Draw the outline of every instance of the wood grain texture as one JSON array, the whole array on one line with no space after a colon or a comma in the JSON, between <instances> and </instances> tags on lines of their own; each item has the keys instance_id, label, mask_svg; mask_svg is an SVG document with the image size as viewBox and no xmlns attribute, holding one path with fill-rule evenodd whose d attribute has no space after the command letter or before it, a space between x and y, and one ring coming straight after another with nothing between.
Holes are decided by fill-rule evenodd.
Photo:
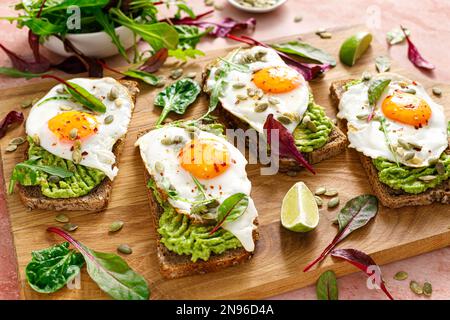
<instances>
[{"instance_id":1,"label":"wood grain texture","mask_svg":"<svg viewBox=\"0 0 450 320\"><path fill-rule=\"evenodd\" d=\"M79 228L73 235L79 240L97 251L114 252L120 243L128 243L133 249L133 254L124 257L133 268L144 275L150 285L153 299L167 299L264 298L314 283L322 271L332 268L338 276L357 271L347 264L334 261L329 257L315 269L307 273L302 272L303 267L318 255L336 234L336 229L331 222L339 210L320 209L321 220L317 229L307 234L293 233L282 228L280 224L280 207L283 196L295 182L302 180L312 189L322 185L338 188L342 203L362 193L370 193L371 189L355 151L350 149L340 155L314 166L319 174L315 176L303 171L296 178L281 174L276 176L259 176L259 165L249 165L246 170L253 185L252 196L259 211L260 237L253 259L245 264L214 273L165 281L158 272L158 262L156 258L156 241L144 185L142 181L143 169L138 152L133 146L138 132L152 127L161 111L153 105L153 97L158 90L143 86L138 101L122 156L119 175L115 181L109 208L102 213L68 212L72 222L79 224ZM371 254L377 263L383 264L450 245L450 206L436 205L411 207L393 210L382 207L376 218L367 226L348 237L339 247L356 248ZM43 248L62 240L44 231L49 225L57 225L54 212L26 211L16 194L7 198L18 259L21 282L21 296L26 299L102 299L107 298L83 271L80 291L64 289L52 295L42 295L31 290L24 279L23 271L30 258L30 251ZM375 71L373 60L377 55L384 54L376 42L354 67L350 68L339 65L327 73L325 78L310 83L317 103L325 107L328 115L334 118L335 113L329 98L329 86L332 81L359 76L365 70ZM1 92L2 106L0 117L12 109L19 110L22 100L43 96L54 83L44 82L31 86L9 89ZM323 40L314 35L307 35L302 38L337 56L339 46L346 37L364 27L354 27L333 32L333 39ZM20 160L23 153L22 146L14 153L5 154L4 150L10 138L23 134L23 127L12 129L0 143L3 159L5 179L8 181L13 165ZM185 70L195 71L200 75L203 65L220 55L224 55L225 50L217 50L185 66ZM188 112L185 117L196 117L206 110L207 100L203 95ZM446 115L450 118L450 86L442 84L443 96L435 100L446 106ZM121 219L126 223L121 231L112 235L107 232L110 222ZM397 68L394 63L392 71L409 76L408 72ZM428 88L434 85L424 79L415 79L420 81ZM167 74L169 66L160 72Z\"/></svg>"}]
</instances>

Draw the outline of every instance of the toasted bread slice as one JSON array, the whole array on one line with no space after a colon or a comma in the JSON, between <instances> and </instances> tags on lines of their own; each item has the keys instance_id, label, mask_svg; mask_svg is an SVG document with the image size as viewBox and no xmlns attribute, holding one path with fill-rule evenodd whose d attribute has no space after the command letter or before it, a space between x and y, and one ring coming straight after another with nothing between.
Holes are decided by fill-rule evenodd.
<instances>
[{"instance_id":1,"label":"toasted bread slice","mask_svg":"<svg viewBox=\"0 0 450 320\"><path fill-rule=\"evenodd\" d=\"M390 208L398 208L406 206L411 206L426 205L434 203L450 204L450 180L447 180L437 187L428 190L420 194L409 194L400 190L395 190L384 184L378 179L378 172L370 157L366 157L361 153L359 154L361 163L365 170L371 185L375 193L383 205ZM344 85L354 79L336 81L331 84L330 91L330 95L337 110L338 108L341 98L345 91ZM344 121L340 121L341 126L345 125ZM445 152L450 154L450 149L448 148Z\"/></svg>"},{"instance_id":2,"label":"toasted bread slice","mask_svg":"<svg viewBox=\"0 0 450 320\"><path fill-rule=\"evenodd\" d=\"M157 255L159 262L161 275L168 279L178 278L191 275L200 274L217 271L228 267L240 264L252 258L254 252L249 252L242 248L228 250L223 253L218 255L212 254L208 261L199 260L194 263L189 255L179 255L167 249L165 245L160 242L161 237L158 232L159 219L163 212L163 208L159 204L155 198L152 191L146 187L156 235L157 235ZM145 187L151 177L147 170L144 168ZM259 234L257 229L253 231L253 238L255 242L259 239ZM139 134L139 137L149 131L146 131ZM257 219L254 225L258 225Z\"/></svg>"},{"instance_id":3,"label":"toasted bread slice","mask_svg":"<svg viewBox=\"0 0 450 320\"><path fill-rule=\"evenodd\" d=\"M329 135L329 139L325 145L309 153L303 153L303 155L309 164L316 164L322 161L333 157L339 154L345 150L348 143L346 135L337 127L333 125L333 128ZM224 118L226 127L229 128L246 130L250 127L248 123L240 119L225 109L219 102L218 108L219 112ZM291 158L282 157L284 158L280 158L279 167L279 172L298 171L304 169L304 166L299 165L297 161ZM207 93L206 87L206 83L208 76L209 70L220 62L220 60L216 60L206 66L205 70L202 75L203 87Z\"/></svg>"},{"instance_id":4,"label":"toasted bread slice","mask_svg":"<svg viewBox=\"0 0 450 320\"><path fill-rule=\"evenodd\" d=\"M42 194L39 186L24 186L18 185L19 195L24 205L30 209L37 209L61 211L62 210L70 210L99 211L103 210L107 207L112 189L112 181L106 177L96 188L86 195L74 198L56 199L47 197ZM126 87L135 104L139 90L137 82L128 80L119 80L120 83ZM116 163L118 164L121 151L123 147L125 136L116 142L114 146L113 151L116 157ZM27 151L25 156L27 158Z\"/></svg>"}]
</instances>

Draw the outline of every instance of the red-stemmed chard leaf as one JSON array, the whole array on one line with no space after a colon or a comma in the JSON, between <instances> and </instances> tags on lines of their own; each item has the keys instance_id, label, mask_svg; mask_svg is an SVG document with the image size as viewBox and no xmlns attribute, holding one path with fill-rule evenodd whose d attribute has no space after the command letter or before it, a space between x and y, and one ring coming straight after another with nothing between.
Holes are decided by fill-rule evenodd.
<instances>
[{"instance_id":1,"label":"red-stemmed chard leaf","mask_svg":"<svg viewBox=\"0 0 450 320\"><path fill-rule=\"evenodd\" d=\"M279 138L278 145L279 146L278 151L279 156L291 158L295 160L309 171L314 174L316 173L314 169L306 160L296 147L295 143L294 138L290 132L278 121L274 119L273 114L269 114L264 124L264 130L266 130L267 140L268 145L272 147L272 130L277 130ZM271 152L277 152L276 148L271 148Z\"/></svg>"},{"instance_id":2,"label":"red-stemmed chard leaf","mask_svg":"<svg viewBox=\"0 0 450 320\"><path fill-rule=\"evenodd\" d=\"M333 257L345 260L359 269L364 272L365 272L368 277L372 277L376 271L379 273L377 278L374 279L379 280L380 283L376 283L386 295L390 300L395 300L394 299L387 289L384 281L382 277L380 268L376 263L370 256L363 252L355 249L336 249L331 252L331 254Z\"/></svg>"},{"instance_id":3,"label":"red-stemmed chard leaf","mask_svg":"<svg viewBox=\"0 0 450 320\"><path fill-rule=\"evenodd\" d=\"M10 111L5 117L2 121L0 125L0 139L4 137L6 134L9 127L10 126L15 123L19 124L23 122L24 118L24 117L23 113L15 111Z\"/></svg>"},{"instance_id":4,"label":"red-stemmed chard leaf","mask_svg":"<svg viewBox=\"0 0 450 320\"><path fill-rule=\"evenodd\" d=\"M168 57L168 50L167 48L163 48L159 50L144 62L144 64L139 67L138 70L144 71L146 72L153 73L159 70L167 59Z\"/></svg>"},{"instance_id":5,"label":"red-stemmed chard leaf","mask_svg":"<svg viewBox=\"0 0 450 320\"><path fill-rule=\"evenodd\" d=\"M368 195L361 195L349 200L341 210L337 217L339 225L339 232L328 246L324 250L319 257L305 267L303 271L306 272L312 268L316 264L323 260L333 249L334 247L354 231L366 225L378 212L378 200L375 196L366 194Z\"/></svg>"},{"instance_id":6,"label":"red-stemmed chard leaf","mask_svg":"<svg viewBox=\"0 0 450 320\"><path fill-rule=\"evenodd\" d=\"M244 214L247 209L248 205L249 199L248 195L241 193L236 193L224 200L217 210L217 223L214 228L210 231L209 235L214 234L225 222L229 222L234 221Z\"/></svg>"},{"instance_id":7,"label":"red-stemmed chard leaf","mask_svg":"<svg viewBox=\"0 0 450 320\"><path fill-rule=\"evenodd\" d=\"M329 64L318 64L304 63L297 60L293 58L287 54L278 50L274 49L283 60L290 66L298 71L305 79L307 81L313 80L325 72L331 69L333 67ZM270 46L266 44L246 36L237 37L229 33L226 37L233 40L244 43L254 46L257 45L267 47L269 48Z\"/></svg>"},{"instance_id":8,"label":"red-stemmed chard leaf","mask_svg":"<svg viewBox=\"0 0 450 320\"><path fill-rule=\"evenodd\" d=\"M14 68L20 71L24 72L39 73L43 73L49 70L50 68L50 63L45 59L41 59L41 62L29 62L25 60L13 52L8 49L0 43L0 47L8 56Z\"/></svg>"},{"instance_id":9,"label":"red-stemmed chard leaf","mask_svg":"<svg viewBox=\"0 0 450 320\"><path fill-rule=\"evenodd\" d=\"M72 56L67 58L61 62L57 64L52 65L52 67L62 71L69 74L74 74L83 73L87 71L86 65L76 56Z\"/></svg>"},{"instance_id":10,"label":"red-stemmed chard leaf","mask_svg":"<svg viewBox=\"0 0 450 320\"><path fill-rule=\"evenodd\" d=\"M73 52L85 65L88 71L89 77L93 77L102 78L103 76L103 70L102 66L98 63L96 59L86 56L81 52L66 38L65 39L59 36L57 36L63 43L66 51Z\"/></svg>"},{"instance_id":11,"label":"red-stemmed chard leaf","mask_svg":"<svg viewBox=\"0 0 450 320\"><path fill-rule=\"evenodd\" d=\"M402 25L401 28L406 38L408 45L408 58L416 67L424 69L431 70L435 69L435 66L431 63L429 62L425 59L423 57L419 52L416 46L413 44L408 35L405 28Z\"/></svg>"},{"instance_id":12,"label":"red-stemmed chard leaf","mask_svg":"<svg viewBox=\"0 0 450 320\"><path fill-rule=\"evenodd\" d=\"M40 63L43 61L48 60L44 57L41 57L39 50L39 36L33 33L31 29L30 29L28 33L28 40L30 48L32 49L35 60L35 62ZM40 18L41 14L47 0L43 0L41 4L40 8L36 16L36 18ZM50 63L47 61L49 65L50 68Z\"/></svg>"}]
</instances>

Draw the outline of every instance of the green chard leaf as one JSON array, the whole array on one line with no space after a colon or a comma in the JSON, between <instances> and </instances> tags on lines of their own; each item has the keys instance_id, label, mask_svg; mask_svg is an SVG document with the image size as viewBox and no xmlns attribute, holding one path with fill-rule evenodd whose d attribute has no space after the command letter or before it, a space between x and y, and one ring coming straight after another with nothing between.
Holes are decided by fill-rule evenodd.
<instances>
[{"instance_id":1,"label":"green chard leaf","mask_svg":"<svg viewBox=\"0 0 450 320\"><path fill-rule=\"evenodd\" d=\"M51 246L52 247L32 252L32 259L26 267L25 272L26 278L31 288L36 291L42 293L52 293L58 291L79 274L80 270L84 264L84 259L82 255L74 250L69 248L69 242L65 242L58 245Z\"/></svg>"},{"instance_id":2,"label":"green chard leaf","mask_svg":"<svg viewBox=\"0 0 450 320\"><path fill-rule=\"evenodd\" d=\"M189 106L194 102L201 91L200 85L195 81L191 79L186 78L177 81L160 92L156 97L154 103L156 106L163 107L163 110L158 120L156 125L160 125L171 111L172 111L178 114L184 114Z\"/></svg>"},{"instance_id":3,"label":"green chard leaf","mask_svg":"<svg viewBox=\"0 0 450 320\"><path fill-rule=\"evenodd\" d=\"M189 58L194 59L198 56L205 56L204 52L201 51L197 49L190 48L184 49L178 48L175 50L169 50L169 56L173 57L179 60L185 61Z\"/></svg>"},{"instance_id":4,"label":"green chard leaf","mask_svg":"<svg viewBox=\"0 0 450 320\"><path fill-rule=\"evenodd\" d=\"M364 226L377 214L378 210L378 201L376 197L372 195L367 194L356 197L347 202L338 215L337 218L339 225L339 231L345 231L340 235L340 240L342 240L347 236L354 231Z\"/></svg>"},{"instance_id":5,"label":"green chard leaf","mask_svg":"<svg viewBox=\"0 0 450 320\"><path fill-rule=\"evenodd\" d=\"M157 85L160 80L160 78L151 73L145 71L132 69L123 72L123 74L129 77L141 80L146 83L152 86L153 86Z\"/></svg>"},{"instance_id":6,"label":"green chard leaf","mask_svg":"<svg viewBox=\"0 0 450 320\"><path fill-rule=\"evenodd\" d=\"M334 272L329 270L321 274L317 282L316 287L317 300L338 300L338 289L336 276Z\"/></svg>"},{"instance_id":7,"label":"green chard leaf","mask_svg":"<svg viewBox=\"0 0 450 320\"><path fill-rule=\"evenodd\" d=\"M297 41L291 41L291 42L276 44L272 45L273 48L282 52L295 55L318 62L324 64L329 64L334 67L336 64L336 60L328 53L305 42Z\"/></svg>"},{"instance_id":8,"label":"green chard leaf","mask_svg":"<svg viewBox=\"0 0 450 320\"><path fill-rule=\"evenodd\" d=\"M69 94L76 100L84 106L96 112L102 113L106 113L106 106L97 98L82 87L75 83L70 81L67 81L66 89Z\"/></svg>"},{"instance_id":9,"label":"green chard leaf","mask_svg":"<svg viewBox=\"0 0 450 320\"><path fill-rule=\"evenodd\" d=\"M249 201L249 196L243 193L237 193L232 195L223 201L220 205L217 210L217 220L218 222L216 226L211 230L210 234L215 233L225 222L229 222L234 221L244 214L247 209Z\"/></svg>"},{"instance_id":10,"label":"green chard leaf","mask_svg":"<svg viewBox=\"0 0 450 320\"><path fill-rule=\"evenodd\" d=\"M392 81L389 79L376 79L370 83L368 91L369 104L373 107L380 98L384 91L390 83Z\"/></svg>"},{"instance_id":11,"label":"green chard leaf","mask_svg":"<svg viewBox=\"0 0 450 320\"><path fill-rule=\"evenodd\" d=\"M37 74L29 72L17 70L18 69L5 67L0 67L0 74L2 74L10 77L19 78L31 79L32 78L40 77L47 73L43 73Z\"/></svg>"}]
</instances>

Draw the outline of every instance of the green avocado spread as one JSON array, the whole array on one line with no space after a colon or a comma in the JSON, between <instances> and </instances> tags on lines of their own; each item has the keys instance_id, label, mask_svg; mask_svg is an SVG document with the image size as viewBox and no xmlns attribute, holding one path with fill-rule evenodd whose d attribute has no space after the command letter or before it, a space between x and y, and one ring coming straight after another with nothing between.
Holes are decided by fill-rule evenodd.
<instances>
[{"instance_id":1,"label":"green avocado spread","mask_svg":"<svg viewBox=\"0 0 450 320\"><path fill-rule=\"evenodd\" d=\"M295 143L300 152L308 153L320 148L327 143L331 130L332 132L333 125L331 121L326 115L324 109L313 101L312 97L310 95L310 101L302 121L293 132ZM303 121L308 116L313 124L309 125Z\"/></svg>"},{"instance_id":2,"label":"green avocado spread","mask_svg":"<svg viewBox=\"0 0 450 320\"><path fill-rule=\"evenodd\" d=\"M163 212L159 219L159 225L158 232L161 236L161 243L165 245L167 249L179 255L190 255L193 262L195 262L199 259L206 261L210 258L211 254L220 254L228 250L235 249L242 246L239 240L231 233L223 229L220 229L212 235L208 233L213 229L212 225L193 224L187 215L178 214L168 201L164 199L162 195L156 186L154 180L149 180L148 186L152 191L156 200L163 209Z\"/></svg>"},{"instance_id":3,"label":"green avocado spread","mask_svg":"<svg viewBox=\"0 0 450 320\"><path fill-rule=\"evenodd\" d=\"M105 175L102 171L77 164L69 160L65 160L50 153L41 147L34 143L32 138L28 137L29 147L28 154L28 158L39 158L35 164L42 165L60 167L64 168L74 173L72 177L57 179L60 181L52 182L49 181L50 174L40 171L37 172L37 178L32 184L31 179L26 179L20 184L27 186L40 185L42 194L50 198L68 198L79 197L87 194L98 185L100 184L105 177Z\"/></svg>"},{"instance_id":4,"label":"green avocado spread","mask_svg":"<svg viewBox=\"0 0 450 320\"><path fill-rule=\"evenodd\" d=\"M405 192L413 194L418 194L424 192L428 189L436 187L444 181L450 178L450 155L444 153L439 160L439 164L421 168L414 168L399 164L399 166L395 163L382 158L373 159L373 162L378 171L378 176L381 182L396 190L402 190ZM420 178L426 176L429 178L423 180ZM436 167L440 165L440 170Z\"/></svg>"}]
</instances>

